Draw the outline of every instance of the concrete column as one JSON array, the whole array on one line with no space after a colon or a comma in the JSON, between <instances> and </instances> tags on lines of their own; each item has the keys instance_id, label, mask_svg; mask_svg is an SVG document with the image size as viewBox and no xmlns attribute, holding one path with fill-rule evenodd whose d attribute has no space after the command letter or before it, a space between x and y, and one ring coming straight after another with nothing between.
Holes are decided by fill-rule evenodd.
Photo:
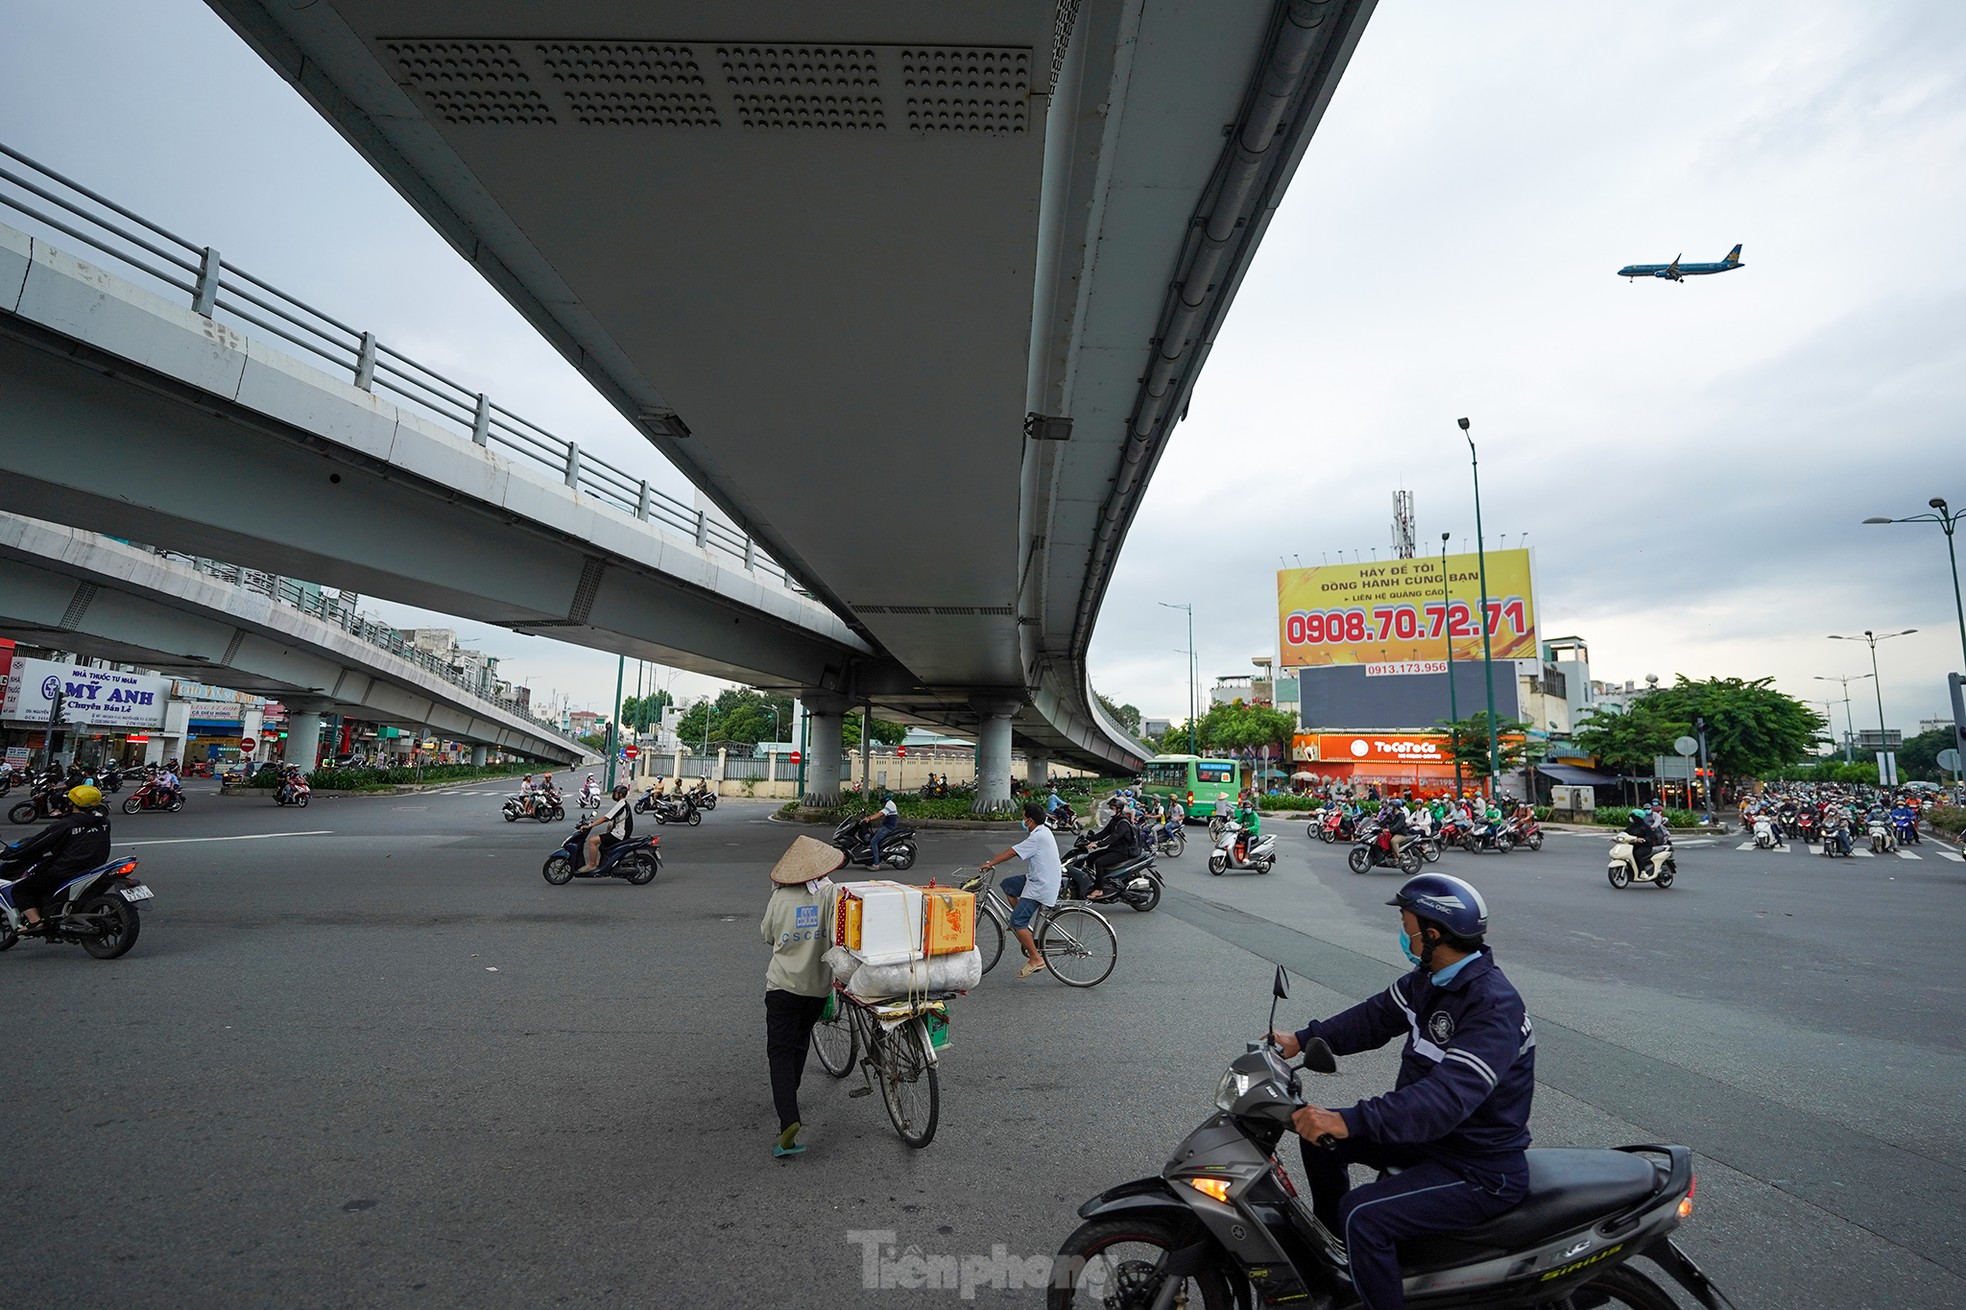
<instances>
[{"instance_id":1,"label":"concrete column","mask_svg":"<svg viewBox=\"0 0 1966 1310\"><path fill-rule=\"evenodd\" d=\"M1032 792L1043 792L1048 784L1048 752L1036 749L1027 749L1025 753L1026 767L1026 785Z\"/></svg>"},{"instance_id":2,"label":"concrete column","mask_svg":"<svg viewBox=\"0 0 1966 1310\"><path fill-rule=\"evenodd\" d=\"M843 717L846 709L845 697L820 692L807 692L803 698L808 724L809 752L805 764L805 790L802 803L809 806L830 806L838 804L840 797Z\"/></svg>"},{"instance_id":3,"label":"concrete column","mask_svg":"<svg viewBox=\"0 0 1966 1310\"><path fill-rule=\"evenodd\" d=\"M473 766L481 768L487 765L489 758L489 746L481 743L472 746L470 761Z\"/></svg>"},{"instance_id":4,"label":"concrete column","mask_svg":"<svg viewBox=\"0 0 1966 1310\"><path fill-rule=\"evenodd\" d=\"M1006 698L972 698L971 703L979 715L976 756L977 788L973 811L977 813L1007 809L1011 802L1010 784L1011 768L1011 733L1010 720L1020 706L1020 702Z\"/></svg>"},{"instance_id":5,"label":"concrete column","mask_svg":"<svg viewBox=\"0 0 1966 1310\"><path fill-rule=\"evenodd\" d=\"M288 735L282 756L284 763L296 765L304 771L312 771L316 766L324 722L326 706L319 704L304 706L290 701L286 702Z\"/></svg>"}]
</instances>

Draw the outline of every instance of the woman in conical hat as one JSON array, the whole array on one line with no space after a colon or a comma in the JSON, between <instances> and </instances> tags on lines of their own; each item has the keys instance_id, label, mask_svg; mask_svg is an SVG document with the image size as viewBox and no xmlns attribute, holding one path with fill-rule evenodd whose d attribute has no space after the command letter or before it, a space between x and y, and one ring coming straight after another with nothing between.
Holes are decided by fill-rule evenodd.
<instances>
[{"instance_id":1,"label":"woman in conical hat","mask_svg":"<svg viewBox=\"0 0 1966 1310\"><path fill-rule=\"evenodd\" d=\"M796 1142L801 1126L797 1096L814 1027L832 991L832 973L822 958L829 945L827 923L837 889L827 876L842 865L846 853L829 844L804 835L798 836L769 872L774 887L761 924L761 936L773 952L766 973L767 1058L780 1129L772 1150L775 1157L797 1156L807 1149Z\"/></svg>"}]
</instances>

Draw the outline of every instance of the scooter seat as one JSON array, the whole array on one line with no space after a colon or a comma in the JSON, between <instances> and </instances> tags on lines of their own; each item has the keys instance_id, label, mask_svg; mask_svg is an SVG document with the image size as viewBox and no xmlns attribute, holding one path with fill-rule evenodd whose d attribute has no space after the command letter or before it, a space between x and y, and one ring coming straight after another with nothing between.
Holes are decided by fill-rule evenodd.
<instances>
[{"instance_id":1,"label":"scooter seat","mask_svg":"<svg viewBox=\"0 0 1966 1310\"><path fill-rule=\"evenodd\" d=\"M1591 1224L1655 1194L1664 1177L1654 1163L1643 1156L1621 1151L1581 1149L1532 1149L1527 1152L1530 1188L1520 1204L1481 1224L1450 1233L1429 1234L1400 1243L1401 1264L1415 1270L1465 1262L1480 1252L1519 1251L1542 1241Z\"/></svg>"},{"instance_id":2,"label":"scooter seat","mask_svg":"<svg viewBox=\"0 0 1966 1310\"><path fill-rule=\"evenodd\" d=\"M1144 855L1131 858L1105 871L1102 876L1123 879L1146 868L1153 863L1153 856Z\"/></svg>"}]
</instances>

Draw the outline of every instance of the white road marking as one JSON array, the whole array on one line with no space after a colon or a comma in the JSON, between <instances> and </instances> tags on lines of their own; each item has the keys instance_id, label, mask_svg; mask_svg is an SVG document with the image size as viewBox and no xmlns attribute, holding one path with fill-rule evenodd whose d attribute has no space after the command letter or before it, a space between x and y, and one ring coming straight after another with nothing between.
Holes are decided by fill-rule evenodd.
<instances>
[{"instance_id":1,"label":"white road marking","mask_svg":"<svg viewBox=\"0 0 1966 1310\"><path fill-rule=\"evenodd\" d=\"M318 835L332 835L332 830L309 830L303 831L175 839L152 839L133 841L116 841L115 846L144 846L160 844L180 844L251 840Z\"/></svg>"},{"instance_id":2,"label":"white road marking","mask_svg":"<svg viewBox=\"0 0 1966 1310\"><path fill-rule=\"evenodd\" d=\"M1966 862L1966 856L1946 850L1941 849L1936 852L1941 858L1955 862Z\"/></svg>"},{"instance_id":3,"label":"white road marking","mask_svg":"<svg viewBox=\"0 0 1966 1310\"><path fill-rule=\"evenodd\" d=\"M1874 858L1874 852L1867 848L1854 848L1852 853L1857 857L1866 858Z\"/></svg>"},{"instance_id":4,"label":"white road marking","mask_svg":"<svg viewBox=\"0 0 1966 1310\"><path fill-rule=\"evenodd\" d=\"M1820 844L1810 843L1806 845L1808 852L1812 855L1821 855L1823 852L1823 848Z\"/></svg>"},{"instance_id":5,"label":"white road marking","mask_svg":"<svg viewBox=\"0 0 1966 1310\"><path fill-rule=\"evenodd\" d=\"M1756 849L1756 843L1751 840L1738 845L1737 849L1742 851Z\"/></svg>"},{"instance_id":6,"label":"white road marking","mask_svg":"<svg viewBox=\"0 0 1966 1310\"><path fill-rule=\"evenodd\" d=\"M1921 860L1922 856L1912 852L1900 849L1896 853L1900 859Z\"/></svg>"}]
</instances>

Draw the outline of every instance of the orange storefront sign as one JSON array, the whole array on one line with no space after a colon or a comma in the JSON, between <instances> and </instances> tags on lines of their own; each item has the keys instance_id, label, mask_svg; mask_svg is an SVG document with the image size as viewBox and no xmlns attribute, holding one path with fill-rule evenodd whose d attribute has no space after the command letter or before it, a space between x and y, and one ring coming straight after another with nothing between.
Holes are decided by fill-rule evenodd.
<instances>
[{"instance_id":1,"label":"orange storefront sign","mask_svg":"<svg viewBox=\"0 0 1966 1310\"><path fill-rule=\"evenodd\" d=\"M1440 734L1356 733L1337 734L1302 734L1295 739L1298 760L1329 763L1374 764L1453 764L1446 737Z\"/></svg>"}]
</instances>

